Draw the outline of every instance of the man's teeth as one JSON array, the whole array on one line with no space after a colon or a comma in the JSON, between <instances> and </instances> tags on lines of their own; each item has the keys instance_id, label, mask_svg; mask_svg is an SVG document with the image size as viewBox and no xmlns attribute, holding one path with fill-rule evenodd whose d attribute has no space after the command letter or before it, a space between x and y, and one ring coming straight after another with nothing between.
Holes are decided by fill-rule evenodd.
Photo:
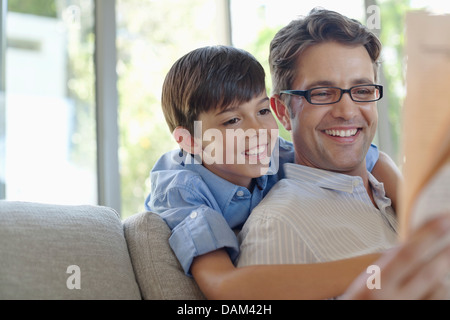
<instances>
[{"instance_id":1,"label":"man's teeth","mask_svg":"<svg viewBox=\"0 0 450 320\"><path fill-rule=\"evenodd\" d=\"M256 147L252 149L245 152L246 155L258 155L262 153L266 150L266 147L264 146L260 146Z\"/></svg>"},{"instance_id":2,"label":"man's teeth","mask_svg":"<svg viewBox=\"0 0 450 320\"><path fill-rule=\"evenodd\" d=\"M325 133L332 136L336 136L345 137L354 136L357 132L359 130L355 129L352 129L348 130L325 130Z\"/></svg>"}]
</instances>

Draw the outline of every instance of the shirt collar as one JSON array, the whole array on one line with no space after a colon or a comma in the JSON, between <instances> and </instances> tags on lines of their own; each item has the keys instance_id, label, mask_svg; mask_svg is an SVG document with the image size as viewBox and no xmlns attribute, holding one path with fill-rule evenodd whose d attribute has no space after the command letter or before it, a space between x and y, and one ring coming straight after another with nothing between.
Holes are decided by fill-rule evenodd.
<instances>
[{"instance_id":1,"label":"shirt collar","mask_svg":"<svg viewBox=\"0 0 450 320\"><path fill-rule=\"evenodd\" d=\"M341 191L349 193L353 193L355 188L363 184L363 179L359 176L352 176L334 172L291 163L283 164L286 175L286 178L309 182L317 185L323 188ZM391 199L386 197L385 191L383 183L378 181L369 171L368 173L368 179L373 191L375 201L376 201L379 208L385 208L391 205Z\"/></svg>"},{"instance_id":2,"label":"shirt collar","mask_svg":"<svg viewBox=\"0 0 450 320\"><path fill-rule=\"evenodd\" d=\"M353 193L355 187L363 183L362 178L358 176L352 176L334 172L291 163L285 163L284 167L286 178L290 179L294 179L311 183L315 184L320 187L324 188Z\"/></svg>"},{"instance_id":3,"label":"shirt collar","mask_svg":"<svg viewBox=\"0 0 450 320\"><path fill-rule=\"evenodd\" d=\"M368 172L368 176L370 185L371 185L375 201L377 202L377 206L381 209L383 209L392 205L392 202L390 198L386 197L385 191L383 183L378 181L370 172Z\"/></svg>"}]
</instances>

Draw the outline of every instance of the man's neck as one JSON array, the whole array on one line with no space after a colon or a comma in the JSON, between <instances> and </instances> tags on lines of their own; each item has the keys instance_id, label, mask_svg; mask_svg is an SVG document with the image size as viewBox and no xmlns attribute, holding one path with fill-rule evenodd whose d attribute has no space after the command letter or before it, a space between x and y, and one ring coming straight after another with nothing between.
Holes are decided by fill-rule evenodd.
<instances>
[{"instance_id":1,"label":"man's neck","mask_svg":"<svg viewBox=\"0 0 450 320\"><path fill-rule=\"evenodd\" d=\"M379 208L378 207L374 199L372 189L369 180L368 172L366 168L366 163L365 159L357 166L350 169L330 168L322 168L306 161L296 158L294 163L310 167L329 171L352 176L360 176L362 179L365 188L368 195L375 207Z\"/></svg>"}]
</instances>

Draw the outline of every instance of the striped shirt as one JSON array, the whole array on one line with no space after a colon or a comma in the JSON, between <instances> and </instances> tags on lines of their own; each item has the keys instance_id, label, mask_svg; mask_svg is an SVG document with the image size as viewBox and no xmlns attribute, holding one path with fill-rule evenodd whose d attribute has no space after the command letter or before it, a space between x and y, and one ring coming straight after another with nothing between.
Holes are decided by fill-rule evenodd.
<instances>
[{"instance_id":1,"label":"striped shirt","mask_svg":"<svg viewBox=\"0 0 450 320\"><path fill-rule=\"evenodd\" d=\"M313 263L337 260L386 250L397 243L397 222L390 200L385 195L383 184L379 182L369 173L369 180L378 209L372 203L363 184L362 178L358 176L351 176L294 164L285 164L286 179L280 180L257 207L252 212L239 235L241 253L237 262L237 266L260 264L270 264Z\"/></svg>"}]
</instances>

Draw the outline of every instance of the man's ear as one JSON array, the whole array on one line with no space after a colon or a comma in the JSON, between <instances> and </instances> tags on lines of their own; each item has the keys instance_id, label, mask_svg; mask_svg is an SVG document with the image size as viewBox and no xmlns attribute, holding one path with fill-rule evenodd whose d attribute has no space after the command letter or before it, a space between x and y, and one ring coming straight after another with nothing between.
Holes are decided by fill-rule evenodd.
<instances>
[{"instance_id":1,"label":"man's ear","mask_svg":"<svg viewBox=\"0 0 450 320\"><path fill-rule=\"evenodd\" d=\"M290 131L291 129L290 112L288 108L281 99L279 95L273 95L270 99L271 106L273 111L280 122L284 127L286 130Z\"/></svg>"},{"instance_id":2,"label":"man's ear","mask_svg":"<svg viewBox=\"0 0 450 320\"><path fill-rule=\"evenodd\" d=\"M188 153L193 154L201 154L202 150L201 145L195 142L195 141L191 134L186 128L180 126L175 128L172 134L178 144L182 149Z\"/></svg>"}]
</instances>

